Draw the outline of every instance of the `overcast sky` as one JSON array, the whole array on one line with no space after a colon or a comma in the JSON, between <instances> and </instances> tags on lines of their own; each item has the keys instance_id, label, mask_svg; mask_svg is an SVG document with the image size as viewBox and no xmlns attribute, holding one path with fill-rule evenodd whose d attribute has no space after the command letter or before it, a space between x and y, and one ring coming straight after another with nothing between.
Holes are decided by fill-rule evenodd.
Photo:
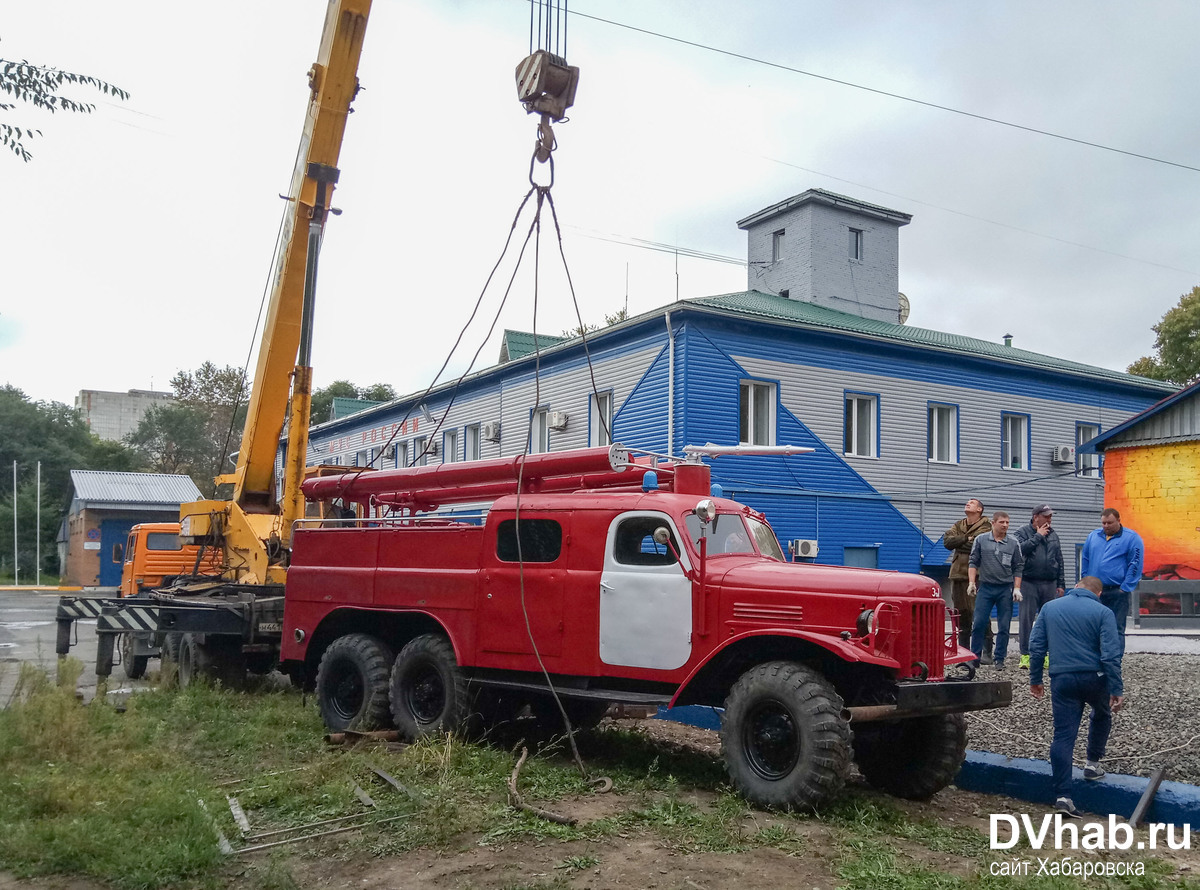
<instances>
[{"instance_id":1,"label":"overcast sky","mask_svg":"<svg viewBox=\"0 0 1200 890\"><path fill-rule=\"evenodd\" d=\"M900 285L913 305L909 324L999 341L1008 332L1025 349L1118 369L1152 349L1154 323L1200 280L1200 173L962 116L572 15L566 55L583 72L571 120L557 127L555 200L584 320L595 324L626 303L634 315L676 299L745 290L745 267L611 243L641 239L744 261L746 241L735 220L811 187L824 188L914 215L900 233ZM45 118L22 106L2 120L43 129L30 163L0 154L0 377L35 398L71 402L79 390L167 389L172 374L207 361L242 366L249 351L307 101L306 73L317 52L325 0L208 0L202 2L44 0L7 6L0 24L0 56L92 74L129 90L127 103L98 97L95 115ZM359 72L362 85L340 157L341 178L321 260L314 354L315 386L343 378L414 392L428 386L477 298L526 189L535 122L516 102L512 70L529 49L529 6L524 0L375 0ZM1199 4L1191 2L940 2L900 3L572 0L571 10L788 67L1192 167L1200 167ZM576 323L551 243L544 245L537 329L556 334ZM533 286L521 279L497 327L533 329ZM464 337L464 368L487 325ZM493 337L476 367L496 362L498 343ZM480 313L490 323L500 289Z\"/></svg>"}]
</instances>

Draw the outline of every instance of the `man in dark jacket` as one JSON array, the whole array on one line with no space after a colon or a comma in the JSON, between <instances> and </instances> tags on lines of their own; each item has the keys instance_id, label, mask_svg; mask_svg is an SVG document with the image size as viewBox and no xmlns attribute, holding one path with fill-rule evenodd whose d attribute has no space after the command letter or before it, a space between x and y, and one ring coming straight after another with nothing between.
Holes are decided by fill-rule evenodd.
<instances>
[{"instance_id":1,"label":"man in dark jacket","mask_svg":"<svg viewBox=\"0 0 1200 890\"><path fill-rule=\"evenodd\" d=\"M953 555L949 576L952 606L959 612L959 646L970 648L970 637L975 605L975 594L968 595L968 563L974 540L980 535L991 531L991 521L983 516L984 506L978 498L971 498L966 501L964 509L965 516L946 531L943 537L943 544ZM989 621L986 634L986 647L984 651L984 663L992 663L993 635Z\"/></svg>"},{"instance_id":2,"label":"man in dark jacket","mask_svg":"<svg viewBox=\"0 0 1200 890\"><path fill-rule=\"evenodd\" d=\"M1050 749L1056 808L1068 816L1080 816L1068 792L1072 776L1072 757L1085 703L1091 706L1084 779L1099 780L1106 774L1099 762L1103 757L1112 723L1112 714L1122 708L1124 697L1121 669L1122 653L1113 611L1100 603L1101 580L1093 576L1085 576L1073 590L1043 607L1030 636L1030 692L1036 699L1044 698L1043 661L1049 647L1055 654L1050 668L1054 736Z\"/></svg>"},{"instance_id":3,"label":"man in dark jacket","mask_svg":"<svg viewBox=\"0 0 1200 890\"><path fill-rule=\"evenodd\" d=\"M1049 504L1041 504L1033 509L1031 523L1015 531L1015 536L1020 545L1024 559L1022 591L1023 596L1019 612L1019 628L1020 668L1029 668L1030 661L1028 644L1030 632L1041 607L1064 593L1064 562L1059 537L1051 526L1053 511Z\"/></svg>"}]
</instances>

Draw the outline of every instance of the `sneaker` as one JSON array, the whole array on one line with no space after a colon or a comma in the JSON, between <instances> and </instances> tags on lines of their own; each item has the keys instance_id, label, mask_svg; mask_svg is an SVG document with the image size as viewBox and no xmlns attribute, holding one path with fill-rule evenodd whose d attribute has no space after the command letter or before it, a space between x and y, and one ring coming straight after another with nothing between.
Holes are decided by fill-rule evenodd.
<instances>
[{"instance_id":1,"label":"sneaker","mask_svg":"<svg viewBox=\"0 0 1200 890\"><path fill-rule=\"evenodd\" d=\"M999 660L994 663L994 667L997 672L1004 672L1006 668L1004 660Z\"/></svg>"},{"instance_id":2,"label":"sneaker","mask_svg":"<svg viewBox=\"0 0 1200 890\"><path fill-rule=\"evenodd\" d=\"M1091 781L1096 781L1102 779L1106 774L1106 770L1098 763L1088 761L1086 765L1083 774L1085 779Z\"/></svg>"},{"instance_id":3,"label":"sneaker","mask_svg":"<svg viewBox=\"0 0 1200 890\"><path fill-rule=\"evenodd\" d=\"M1070 797L1058 797L1054 806L1056 810L1071 818L1082 818L1082 813L1078 811Z\"/></svg>"},{"instance_id":4,"label":"sneaker","mask_svg":"<svg viewBox=\"0 0 1200 890\"><path fill-rule=\"evenodd\" d=\"M1027 654L1020 656L1019 666L1021 669L1028 670L1030 667L1030 656Z\"/></svg>"},{"instance_id":5,"label":"sneaker","mask_svg":"<svg viewBox=\"0 0 1200 890\"><path fill-rule=\"evenodd\" d=\"M1048 671L1050 666L1049 656L1047 654L1044 661L1044 670Z\"/></svg>"}]
</instances>

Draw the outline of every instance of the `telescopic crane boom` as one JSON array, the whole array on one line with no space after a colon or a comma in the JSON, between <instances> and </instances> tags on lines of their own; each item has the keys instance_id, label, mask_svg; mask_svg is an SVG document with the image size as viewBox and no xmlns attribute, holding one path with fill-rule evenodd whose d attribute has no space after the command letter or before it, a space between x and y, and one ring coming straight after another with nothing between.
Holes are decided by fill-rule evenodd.
<instances>
[{"instance_id":1,"label":"telescopic crane boom","mask_svg":"<svg viewBox=\"0 0 1200 890\"><path fill-rule=\"evenodd\" d=\"M292 523L304 515L304 499L300 489L306 463L311 392L312 318L319 247L339 172L337 165L350 106L358 90L357 71L372 0L329 0L318 57L309 72L310 100L288 197L290 203L280 235L280 247L235 471L216 478L217 483L233 483L232 500L207 500L181 505L181 527L183 536L223 548L228 579L251 584L280 583L284 580ZM275 492L275 458L286 419L289 425L283 491Z\"/></svg>"}]
</instances>

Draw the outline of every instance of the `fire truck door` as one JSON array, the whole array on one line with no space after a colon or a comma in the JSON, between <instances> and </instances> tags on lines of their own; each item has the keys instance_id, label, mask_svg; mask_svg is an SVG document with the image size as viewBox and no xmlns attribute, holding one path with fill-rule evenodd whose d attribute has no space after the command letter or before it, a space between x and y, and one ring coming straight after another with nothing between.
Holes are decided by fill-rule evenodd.
<instances>
[{"instance_id":1,"label":"fire truck door","mask_svg":"<svg viewBox=\"0 0 1200 890\"><path fill-rule=\"evenodd\" d=\"M559 656L562 650L564 581L566 573L569 527L561 515L540 516L523 512L518 524L514 518L498 521L494 552L486 559L483 572L479 629L479 644L482 651L533 655L529 637L530 629L542 656ZM524 589L524 601L522 605L522 584Z\"/></svg>"},{"instance_id":2,"label":"fire truck door","mask_svg":"<svg viewBox=\"0 0 1200 890\"><path fill-rule=\"evenodd\" d=\"M671 532L671 547L682 556L684 566L690 567L686 551L680 549L678 529L666 514L640 511L622 514L611 523L606 541L605 562L600 584L599 649L601 660L604 664L665 670L677 669L687 662L691 652L692 610L692 586L670 549L653 541L654 530L664 526Z\"/></svg>"}]
</instances>

